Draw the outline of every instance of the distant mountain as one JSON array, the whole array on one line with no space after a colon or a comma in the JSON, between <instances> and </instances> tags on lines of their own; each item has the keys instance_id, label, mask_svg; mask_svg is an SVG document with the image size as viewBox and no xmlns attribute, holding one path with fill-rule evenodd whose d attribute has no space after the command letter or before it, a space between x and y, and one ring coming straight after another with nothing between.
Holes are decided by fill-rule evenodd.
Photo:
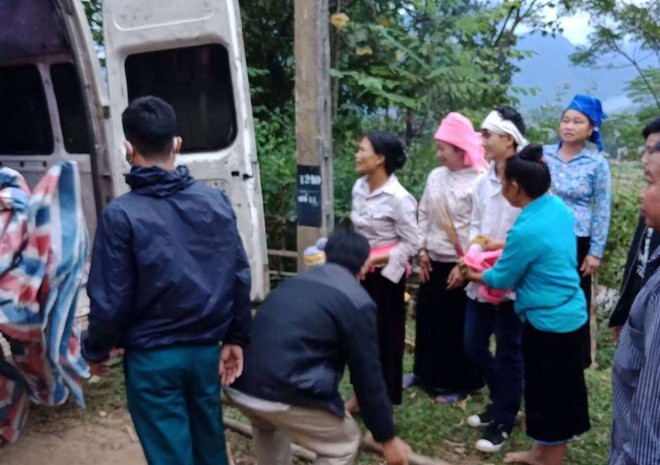
<instances>
[{"instance_id":1,"label":"distant mountain","mask_svg":"<svg viewBox=\"0 0 660 465\"><path fill-rule=\"evenodd\" d=\"M630 67L607 69L596 69L572 66L569 56L575 51L575 47L562 35L554 37L531 33L520 38L518 46L519 50L533 51L534 55L517 63L520 69L512 81L515 86L529 88L536 87L538 92L535 96L520 96L522 110L529 112L545 104L556 104L558 94L562 95L561 104L567 104L574 94L583 93L594 95L601 99L606 112L614 112L626 109L631 103L625 95L625 84L636 76L634 69ZM612 56L602 61L610 64L624 64L621 58Z\"/></svg>"}]
</instances>

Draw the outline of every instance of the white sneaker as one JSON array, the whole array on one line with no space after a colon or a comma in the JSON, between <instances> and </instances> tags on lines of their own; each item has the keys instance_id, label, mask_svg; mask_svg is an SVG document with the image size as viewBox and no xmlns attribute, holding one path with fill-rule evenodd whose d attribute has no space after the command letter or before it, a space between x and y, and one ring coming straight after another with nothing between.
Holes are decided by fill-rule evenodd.
<instances>
[{"instance_id":1,"label":"white sneaker","mask_svg":"<svg viewBox=\"0 0 660 465\"><path fill-rule=\"evenodd\" d=\"M467 423L472 427L483 427L487 426L492 423L493 419L492 410L492 404L490 404L485 408L484 412L478 414L472 415L467 419Z\"/></svg>"},{"instance_id":2,"label":"white sneaker","mask_svg":"<svg viewBox=\"0 0 660 465\"><path fill-rule=\"evenodd\" d=\"M509 433L503 429L502 425L492 425L487 426L481 439L478 440L475 444L476 449L483 452L492 453L499 451L503 446L505 442L509 437Z\"/></svg>"}]
</instances>

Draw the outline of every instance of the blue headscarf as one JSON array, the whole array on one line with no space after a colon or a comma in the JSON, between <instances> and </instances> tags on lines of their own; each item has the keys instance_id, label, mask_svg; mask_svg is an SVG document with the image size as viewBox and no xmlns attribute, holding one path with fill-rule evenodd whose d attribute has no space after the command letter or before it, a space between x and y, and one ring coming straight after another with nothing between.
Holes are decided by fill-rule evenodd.
<instances>
[{"instance_id":1,"label":"blue headscarf","mask_svg":"<svg viewBox=\"0 0 660 465\"><path fill-rule=\"evenodd\" d=\"M589 139L592 142L598 147L599 151L603 151L602 136L601 138L600 128L604 119L607 119L607 115L603 111L600 100L592 96L577 94L565 110L576 110L587 116L594 129Z\"/></svg>"}]
</instances>

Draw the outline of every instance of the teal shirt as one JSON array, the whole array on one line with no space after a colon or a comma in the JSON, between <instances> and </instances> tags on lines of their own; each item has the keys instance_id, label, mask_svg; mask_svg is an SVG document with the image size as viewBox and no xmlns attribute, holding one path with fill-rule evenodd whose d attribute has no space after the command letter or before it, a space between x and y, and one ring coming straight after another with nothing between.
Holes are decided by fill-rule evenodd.
<instances>
[{"instance_id":1,"label":"teal shirt","mask_svg":"<svg viewBox=\"0 0 660 465\"><path fill-rule=\"evenodd\" d=\"M577 240L575 235L573 214L561 199L553 195L545 194L527 205L521 212L507 236L503 254L492 269L484 272L483 277L484 283L490 287L498 289L514 289L516 293L515 310L522 321L528 320L537 330L558 333L566 333L580 328L587 320L586 301L580 287L580 280L577 270Z\"/></svg>"}]
</instances>

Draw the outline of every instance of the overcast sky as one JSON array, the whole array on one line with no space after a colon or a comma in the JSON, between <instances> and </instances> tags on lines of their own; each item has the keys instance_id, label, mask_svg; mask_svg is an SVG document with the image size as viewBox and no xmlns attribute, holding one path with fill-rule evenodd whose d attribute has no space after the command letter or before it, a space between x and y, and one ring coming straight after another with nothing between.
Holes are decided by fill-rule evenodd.
<instances>
[{"instance_id":1,"label":"overcast sky","mask_svg":"<svg viewBox=\"0 0 660 465\"><path fill-rule=\"evenodd\" d=\"M587 38L592 29L589 25L589 16L585 13L581 13L570 17L567 17L561 20L562 26L564 30L563 35L574 45L585 45L587 42Z\"/></svg>"},{"instance_id":2,"label":"overcast sky","mask_svg":"<svg viewBox=\"0 0 660 465\"><path fill-rule=\"evenodd\" d=\"M589 23L589 15L586 13L580 13L570 17L563 18L561 22L564 30L563 34L573 45L586 45L589 33L593 30ZM651 1L658 1L656 0L626 0L626 3L633 4L641 6L647 4ZM555 17L555 10L548 10L548 17Z\"/></svg>"}]
</instances>

